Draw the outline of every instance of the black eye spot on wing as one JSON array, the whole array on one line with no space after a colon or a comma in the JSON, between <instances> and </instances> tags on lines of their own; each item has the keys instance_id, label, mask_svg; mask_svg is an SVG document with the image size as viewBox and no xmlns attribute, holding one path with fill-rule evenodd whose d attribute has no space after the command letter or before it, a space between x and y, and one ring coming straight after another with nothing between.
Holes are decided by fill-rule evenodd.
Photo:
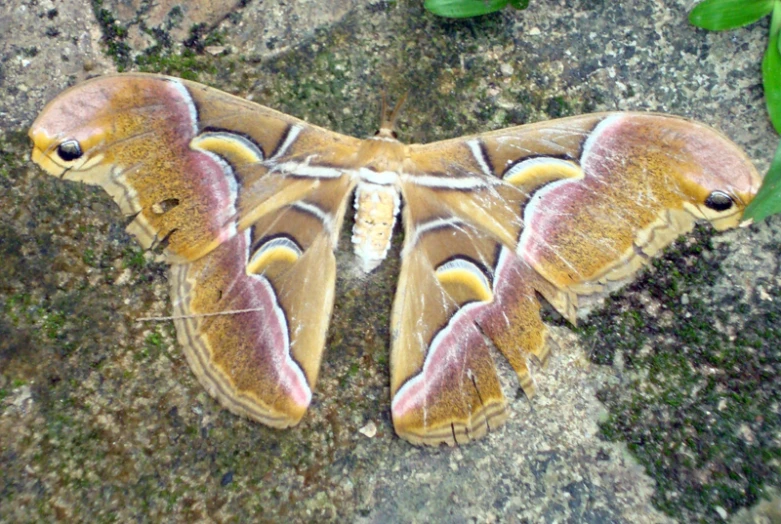
<instances>
[{"instance_id":1,"label":"black eye spot on wing","mask_svg":"<svg viewBox=\"0 0 781 524\"><path fill-rule=\"evenodd\" d=\"M712 192L705 201L705 205L709 208L716 211L725 211L731 208L734 204L732 198L726 193L717 190Z\"/></svg>"},{"instance_id":2,"label":"black eye spot on wing","mask_svg":"<svg viewBox=\"0 0 781 524\"><path fill-rule=\"evenodd\" d=\"M81 157L83 153L79 144L78 141L71 139L61 143L57 149L57 153L60 158L65 161L69 162L77 159Z\"/></svg>"}]
</instances>

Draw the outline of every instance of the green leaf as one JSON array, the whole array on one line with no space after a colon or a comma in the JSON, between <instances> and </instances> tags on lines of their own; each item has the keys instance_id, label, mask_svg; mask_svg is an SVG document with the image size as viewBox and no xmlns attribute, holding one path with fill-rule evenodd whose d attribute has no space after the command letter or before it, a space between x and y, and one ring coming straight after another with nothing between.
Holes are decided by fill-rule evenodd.
<instances>
[{"instance_id":1,"label":"green leaf","mask_svg":"<svg viewBox=\"0 0 781 524\"><path fill-rule=\"evenodd\" d=\"M523 10L527 8L529 4L529 0L509 0L509 4L514 8L518 10Z\"/></svg>"},{"instance_id":2,"label":"green leaf","mask_svg":"<svg viewBox=\"0 0 781 524\"><path fill-rule=\"evenodd\" d=\"M478 16L491 13L500 10L506 6L510 0L425 0L424 5L425 9L439 16L451 18L466 18Z\"/></svg>"},{"instance_id":3,"label":"green leaf","mask_svg":"<svg viewBox=\"0 0 781 524\"><path fill-rule=\"evenodd\" d=\"M689 15L690 24L706 29L716 31L732 29L752 23L769 14L773 9L775 0L705 0L694 8Z\"/></svg>"},{"instance_id":4,"label":"green leaf","mask_svg":"<svg viewBox=\"0 0 781 524\"><path fill-rule=\"evenodd\" d=\"M781 134L781 52L779 49L779 39L781 32L781 1L777 1L776 5L773 11L773 17L771 21L771 26L769 42L762 63L762 71L764 91L767 109L772 123L777 132Z\"/></svg>"},{"instance_id":5,"label":"green leaf","mask_svg":"<svg viewBox=\"0 0 781 524\"><path fill-rule=\"evenodd\" d=\"M775 153L774 159L768 172L765 177L758 193L754 199L744 211L744 219L752 218L756 223L771 215L781 212L781 142Z\"/></svg>"}]
</instances>

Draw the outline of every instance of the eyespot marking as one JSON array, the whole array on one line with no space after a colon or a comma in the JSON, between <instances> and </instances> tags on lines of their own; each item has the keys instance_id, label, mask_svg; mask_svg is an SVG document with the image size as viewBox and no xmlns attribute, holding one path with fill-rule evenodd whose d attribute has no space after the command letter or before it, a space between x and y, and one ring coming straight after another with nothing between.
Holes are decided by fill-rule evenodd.
<instances>
[{"instance_id":1,"label":"eyespot marking","mask_svg":"<svg viewBox=\"0 0 781 524\"><path fill-rule=\"evenodd\" d=\"M459 257L450 260L436 268L436 276L440 283L456 301L462 304L470 301L488 302L493 299L493 292L491 288L491 284L483 271L473 262L464 258Z\"/></svg>"},{"instance_id":2,"label":"eyespot marking","mask_svg":"<svg viewBox=\"0 0 781 524\"><path fill-rule=\"evenodd\" d=\"M533 158L525 159L511 166L504 174L502 178L507 182L517 187L525 185L538 185L545 184L552 181L566 179L581 179L585 176L580 166L573 162L551 157L535 157Z\"/></svg>"},{"instance_id":3,"label":"eyespot marking","mask_svg":"<svg viewBox=\"0 0 781 524\"><path fill-rule=\"evenodd\" d=\"M725 211L730 209L734 204L732 197L726 193L718 190L711 192L705 201L705 206L715 211Z\"/></svg>"},{"instance_id":4,"label":"eyespot marking","mask_svg":"<svg viewBox=\"0 0 781 524\"><path fill-rule=\"evenodd\" d=\"M79 143L72 138L61 143L57 148L57 154L63 161L70 162L78 159L83 156L83 152Z\"/></svg>"},{"instance_id":5,"label":"eyespot marking","mask_svg":"<svg viewBox=\"0 0 781 524\"><path fill-rule=\"evenodd\" d=\"M248 165L262 162L264 159L264 154L260 146L248 137L235 133L220 130L210 129L193 138L190 144L191 148L203 150L212 152L222 157L234 166Z\"/></svg>"},{"instance_id":6,"label":"eyespot marking","mask_svg":"<svg viewBox=\"0 0 781 524\"><path fill-rule=\"evenodd\" d=\"M291 238L287 236L278 236L269 239L262 243L249 260L246 270L248 274L259 274L266 273L272 276L294 264L300 257L303 253L301 247Z\"/></svg>"}]
</instances>

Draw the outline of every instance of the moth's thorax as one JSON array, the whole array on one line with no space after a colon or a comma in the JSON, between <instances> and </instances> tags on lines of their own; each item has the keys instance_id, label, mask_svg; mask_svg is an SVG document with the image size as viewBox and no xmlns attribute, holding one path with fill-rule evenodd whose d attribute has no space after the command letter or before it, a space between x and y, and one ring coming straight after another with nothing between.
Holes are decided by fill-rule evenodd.
<instances>
[{"instance_id":1,"label":"moth's thorax","mask_svg":"<svg viewBox=\"0 0 781 524\"><path fill-rule=\"evenodd\" d=\"M358 152L358 158L360 178L356 187L354 207L356 211L352 239L355 254L360 258L363 271L368 272L375 268L386 256L390 246L392 232L400 206L399 178L407 153L407 146L389 136L379 135L363 141Z\"/></svg>"},{"instance_id":2,"label":"moth's thorax","mask_svg":"<svg viewBox=\"0 0 781 524\"><path fill-rule=\"evenodd\" d=\"M399 173L407 153L408 146L391 137L379 135L362 141L357 153L357 159L360 166L367 169L378 172L388 171L390 172Z\"/></svg>"}]
</instances>

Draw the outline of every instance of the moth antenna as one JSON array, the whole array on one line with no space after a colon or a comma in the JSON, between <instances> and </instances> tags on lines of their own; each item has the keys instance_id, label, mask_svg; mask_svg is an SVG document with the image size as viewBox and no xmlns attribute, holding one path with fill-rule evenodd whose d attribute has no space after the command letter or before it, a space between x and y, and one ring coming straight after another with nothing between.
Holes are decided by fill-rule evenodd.
<instances>
[{"instance_id":1,"label":"moth antenna","mask_svg":"<svg viewBox=\"0 0 781 524\"><path fill-rule=\"evenodd\" d=\"M388 112L387 99L385 90L381 90L381 97L380 120L380 124L379 129L383 129L383 128L387 127L388 119Z\"/></svg>"},{"instance_id":2,"label":"moth antenna","mask_svg":"<svg viewBox=\"0 0 781 524\"><path fill-rule=\"evenodd\" d=\"M396 121L400 113L402 108L405 103L409 93L407 90L401 97L396 104L389 117L389 124L392 131L395 127Z\"/></svg>"},{"instance_id":3,"label":"moth antenna","mask_svg":"<svg viewBox=\"0 0 781 524\"><path fill-rule=\"evenodd\" d=\"M392 111L388 112L388 107L384 90L382 93L381 124L377 135L395 138L395 127L398 116L407 98L408 92L405 92L394 107Z\"/></svg>"}]
</instances>

